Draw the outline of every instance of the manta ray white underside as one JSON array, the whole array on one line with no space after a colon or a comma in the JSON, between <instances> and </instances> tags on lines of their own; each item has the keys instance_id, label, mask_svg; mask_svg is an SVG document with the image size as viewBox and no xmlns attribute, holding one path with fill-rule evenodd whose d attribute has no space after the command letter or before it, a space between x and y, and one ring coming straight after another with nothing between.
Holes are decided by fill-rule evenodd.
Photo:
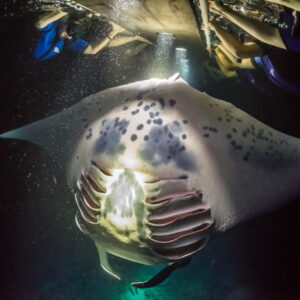
<instances>
[{"instance_id":1,"label":"manta ray white underside","mask_svg":"<svg viewBox=\"0 0 300 300\"><path fill-rule=\"evenodd\" d=\"M194 89L177 76L168 80L152 79L109 89L87 97L76 105L56 115L2 135L1 138L17 138L37 143L49 151L57 160L66 165L69 186L74 195L78 210L76 221L79 228L93 239L97 248L103 268L111 274L118 278L111 268L108 260L107 253L140 263L150 265L178 261L198 251L213 237L240 223L277 207L300 194L300 140L276 131L227 102L213 98Z\"/></svg>"}]
</instances>

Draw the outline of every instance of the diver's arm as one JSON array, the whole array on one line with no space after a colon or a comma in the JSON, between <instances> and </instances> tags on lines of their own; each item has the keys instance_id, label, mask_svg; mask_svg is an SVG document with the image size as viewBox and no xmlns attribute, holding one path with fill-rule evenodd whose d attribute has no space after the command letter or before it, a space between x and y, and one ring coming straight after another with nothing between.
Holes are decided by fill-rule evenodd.
<instances>
[{"instance_id":1,"label":"diver's arm","mask_svg":"<svg viewBox=\"0 0 300 300\"><path fill-rule=\"evenodd\" d=\"M283 42L280 33L278 29L262 23L256 20L245 17L224 9L225 8L215 2L211 2L210 6L210 10L215 13L225 16L229 20L237 25L258 40L265 43L279 48L286 49L286 47Z\"/></svg>"},{"instance_id":2,"label":"diver's arm","mask_svg":"<svg viewBox=\"0 0 300 300\"><path fill-rule=\"evenodd\" d=\"M298 0L266 0L266 2L269 2L278 4L289 8L300 12L300 1Z\"/></svg>"},{"instance_id":3,"label":"diver's arm","mask_svg":"<svg viewBox=\"0 0 300 300\"><path fill-rule=\"evenodd\" d=\"M35 27L38 28L43 28L49 24L49 23L54 22L60 19L69 13L63 11L59 9L60 10L53 10L46 14L40 17L38 21L35 23Z\"/></svg>"},{"instance_id":4,"label":"diver's arm","mask_svg":"<svg viewBox=\"0 0 300 300\"><path fill-rule=\"evenodd\" d=\"M227 57L235 67L242 69L253 69L255 68L250 58L245 59L247 58L241 60L241 62L238 62L235 56L230 53L226 47L222 44L221 43L218 47Z\"/></svg>"},{"instance_id":5,"label":"diver's arm","mask_svg":"<svg viewBox=\"0 0 300 300\"><path fill-rule=\"evenodd\" d=\"M123 36L117 37L110 41L108 47L117 47L126 44L130 42L137 41L146 42L144 43L152 44L151 42L137 35L133 36Z\"/></svg>"},{"instance_id":6,"label":"diver's arm","mask_svg":"<svg viewBox=\"0 0 300 300\"><path fill-rule=\"evenodd\" d=\"M108 45L116 35L125 30L123 28L112 22L111 23L113 28L112 30L106 38L99 43L96 44L90 43L84 51L83 53L86 54L95 54L97 53L107 46L109 46Z\"/></svg>"},{"instance_id":7,"label":"diver's arm","mask_svg":"<svg viewBox=\"0 0 300 300\"><path fill-rule=\"evenodd\" d=\"M262 55L262 51L261 47L257 44L255 43L243 44L238 41L234 36L219 26L214 22L211 24L216 33L218 37L221 41L223 45L227 48L230 53L237 58L250 58Z\"/></svg>"},{"instance_id":8,"label":"diver's arm","mask_svg":"<svg viewBox=\"0 0 300 300\"><path fill-rule=\"evenodd\" d=\"M233 65L223 52L220 49L216 48L215 53L216 51L216 55L215 58L220 70L224 76L228 78L237 76L237 74L233 69Z\"/></svg>"}]
</instances>

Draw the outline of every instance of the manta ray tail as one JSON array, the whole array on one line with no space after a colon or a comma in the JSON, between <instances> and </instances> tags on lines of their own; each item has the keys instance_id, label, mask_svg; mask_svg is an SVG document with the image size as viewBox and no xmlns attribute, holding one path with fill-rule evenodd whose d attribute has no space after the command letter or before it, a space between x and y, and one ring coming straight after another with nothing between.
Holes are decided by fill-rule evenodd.
<instances>
[{"instance_id":1,"label":"manta ray tail","mask_svg":"<svg viewBox=\"0 0 300 300\"><path fill-rule=\"evenodd\" d=\"M137 282L131 283L131 285L137 288L141 288L141 289L153 287L161 283L167 279L176 269L185 267L186 266L190 263L191 259L191 257L187 257L187 258L182 259L166 267L153 277L149 280L144 282Z\"/></svg>"}]
</instances>

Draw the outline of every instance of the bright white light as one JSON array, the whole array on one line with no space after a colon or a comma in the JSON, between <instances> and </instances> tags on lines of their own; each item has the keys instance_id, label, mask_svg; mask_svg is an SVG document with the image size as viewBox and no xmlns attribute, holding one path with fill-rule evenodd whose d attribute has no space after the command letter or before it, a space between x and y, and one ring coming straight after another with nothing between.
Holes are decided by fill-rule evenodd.
<instances>
[{"instance_id":1,"label":"bright white light","mask_svg":"<svg viewBox=\"0 0 300 300\"><path fill-rule=\"evenodd\" d=\"M189 69L189 62L187 58L187 49L183 48L176 48L175 51L175 65L176 71L178 71L179 72L181 77L185 80L188 81Z\"/></svg>"},{"instance_id":2,"label":"bright white light","mask_svg":"<svg viewBox=\"0 0 300 300\"><path fill-rule=\"evenodd\" d=\"M174 37L171 33L161 32L157 34L157 39L155 45L155 55L154 60L152 65L151 76L151 77L158 78L165 78L169 77L171 69L171 61L172 53L173 49Z\"/></svg>"}]
</instances>

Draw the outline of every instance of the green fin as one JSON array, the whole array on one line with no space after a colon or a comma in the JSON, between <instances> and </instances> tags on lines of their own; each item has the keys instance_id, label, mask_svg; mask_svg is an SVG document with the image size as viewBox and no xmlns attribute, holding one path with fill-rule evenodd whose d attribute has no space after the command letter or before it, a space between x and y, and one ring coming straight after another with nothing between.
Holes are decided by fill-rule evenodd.
<instances>
[{"instance_id":1,"label":"green fin","mask_svg":"<svg viewBox=\"0 0 300 300\"><path fill-rule=\"evenodd\" d=\"M121 278L116 274L115 273L112 269L109 262L108 257L108 253L100 246L98 246L95 242L96 247L98 251L101 267L108 273L119 280L121 280Z\"/></svg>"}]
</instances>

